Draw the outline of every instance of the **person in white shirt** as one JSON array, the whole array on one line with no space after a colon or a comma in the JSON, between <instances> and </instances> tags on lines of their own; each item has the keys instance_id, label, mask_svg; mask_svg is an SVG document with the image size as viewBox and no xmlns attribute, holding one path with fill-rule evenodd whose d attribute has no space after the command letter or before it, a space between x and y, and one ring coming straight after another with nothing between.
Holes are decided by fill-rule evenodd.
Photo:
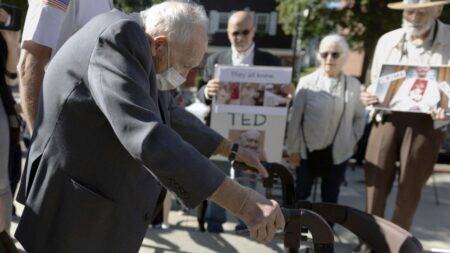
<instances>
[{"instance_id":1,"label":"person in white shirt","mask_svg":"<svg viewBox=\"0 0 450 253\"><path fill-rule=\"evenodd\" d=\"M367 201L366 212L383 217L387 198L391 190L396 174L397 169L396 162L400 162L397 197L392 220L396 224L407 230L411 228L414 215L420 200L422 189L433 171L445 133L440 129L435 128L440 122L435 120L446 120L444 108L439 108L435 111L430 111L431 116L423 113L392 112L375 118L380 119L379 122L374 122L368 143L366 154L366 179ZM383 64L415 65L417 66L450 65L450 26L439 21L438 18L442 12L444 5L450 1L436 0L403 0L405 1L387 4L389 8L403 10L403 23L402 28L389 32L380 38L376 47L371 72L371 84L376 84ZM379 103L378 98L373 95L372 89L361 93L361 101L366 105L371 105Z\"/></svg>"},{"instance_id":2,"label":"person in white shirt","mask_svg":"<svg viewBox=\"0 0 450 253\"><path fill-rule=\"evenodd\" d=\"M45 67L53 56L69 37L78 30L92 18L101 13L109 11L113 8L112 0L38 0L28 0L29 6L23 32L21 55L18 68L19 72L20 86L20 99L24 118L31 133L34 126L35 118L37 113L40 91L45 71Z\"/></svg>"}]
</instances>

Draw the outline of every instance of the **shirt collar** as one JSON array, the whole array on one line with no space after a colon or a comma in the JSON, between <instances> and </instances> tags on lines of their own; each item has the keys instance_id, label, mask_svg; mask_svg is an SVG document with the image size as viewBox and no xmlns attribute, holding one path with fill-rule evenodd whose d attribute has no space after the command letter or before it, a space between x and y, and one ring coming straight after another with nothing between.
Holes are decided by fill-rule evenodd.
<instances>
[{"instance_id":1,"label":"shirt collar","mask_svg":"<svg viewBox=\"0 0 450 253\"><path fill-rule=\"evenodd\" d=\"M240 58L245 58L251 55L253 52L255 48L255 43L251 43L253 44L245 51L241 53L242 52L238 52L234 46L231 47L232 51L232 53L233 57Z\"/></svg>"}]
</instances>

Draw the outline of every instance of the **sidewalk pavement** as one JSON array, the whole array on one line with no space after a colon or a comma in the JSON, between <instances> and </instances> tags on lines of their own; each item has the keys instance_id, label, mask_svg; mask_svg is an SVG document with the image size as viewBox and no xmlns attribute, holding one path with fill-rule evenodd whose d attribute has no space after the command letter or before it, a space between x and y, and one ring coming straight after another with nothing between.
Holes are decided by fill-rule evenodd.
<instances>
[{"instance_id":1,"label":"sidewalk pavement","mask_svg":"<svg viewBox=\"0 0 450 253\"><path fill-rule=\"evenodd\" d=\"M262 252L283 252L283 241L275 241L268 245L259 244L245 237L234 235L235 220L229 216L230 221L224 225L225 233L216 234L198 232L195 212L185 213L178 211L171 211L169 219L171 227L165 230L148 228L140 253L156 252L161 253L176 252L191 253L206 252ZM417 210L411 233L418 238L427 252L442 252L450 253L450 173L435 173L430 179L423 191L421 201ZM349 170L347 172L347 185L341 187L340 204L351 206L363 210L365 205L364 175L361 169ZM339 226L335 226L336 237L335 252L350 252L358 243L357 238L351 233ZM395 203L395 198L397 190L396 184L389 198L385 217L391 217ZM433 176L440 204L436 205L436 197L433 185ZM320 187L318 187L317 197L320 198ZM13 232L17 225L17 220L12 227ZM19 214L22 208L17 203ZM305 244L300 252L305 252Z\"/></svg>"}]
</instances>

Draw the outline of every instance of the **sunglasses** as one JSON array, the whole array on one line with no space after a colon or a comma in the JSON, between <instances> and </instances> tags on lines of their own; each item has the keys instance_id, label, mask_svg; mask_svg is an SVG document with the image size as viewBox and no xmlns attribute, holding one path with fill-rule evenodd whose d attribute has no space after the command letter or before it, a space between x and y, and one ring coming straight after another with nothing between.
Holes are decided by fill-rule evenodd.
<instances>
[{"instance_id":1,"label":"sunglasses","mask_svg":"<svg viewBox=\"0 0 450 253\"><path fill-rule=\"evenodd\" d=\"M338 52L323 52L321 53L320 54L321 58L326 59L327 59L330 54L333 59L338 59L340 57L340 53Z\"/></svg>"},{"instance_id":2,"label":"sunglasses","mask_svg":"<svg viewBox=\"0 0 450 253\"><path fill-rule=\"evenodd\" d=\"M246 36L250 33L250 30L246 29L247 30L240 31L236 31L232 32L232 35L235 37L241 34L241 35Z\"/></svg>"}]
</instances>

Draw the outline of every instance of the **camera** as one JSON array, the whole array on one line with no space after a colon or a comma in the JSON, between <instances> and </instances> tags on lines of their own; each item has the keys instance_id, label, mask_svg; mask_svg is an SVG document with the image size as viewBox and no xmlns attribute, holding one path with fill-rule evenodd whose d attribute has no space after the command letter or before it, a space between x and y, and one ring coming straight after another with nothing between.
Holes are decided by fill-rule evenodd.
<instances>
[{"instance_id":1,"label":"camera","mask_svg":"<svg viewBox=\"0 0 450 253\"><path fill-rule=\"evenodd\" d=\"M17 31L20 30L21 24L20 26L21 18L21 10L17 7L13 5L0 3L0 9L2 9L6 11L10 16L10 18L7 23L0 23L0 29L7 30Z\"/></svg>"}]
</instances>

